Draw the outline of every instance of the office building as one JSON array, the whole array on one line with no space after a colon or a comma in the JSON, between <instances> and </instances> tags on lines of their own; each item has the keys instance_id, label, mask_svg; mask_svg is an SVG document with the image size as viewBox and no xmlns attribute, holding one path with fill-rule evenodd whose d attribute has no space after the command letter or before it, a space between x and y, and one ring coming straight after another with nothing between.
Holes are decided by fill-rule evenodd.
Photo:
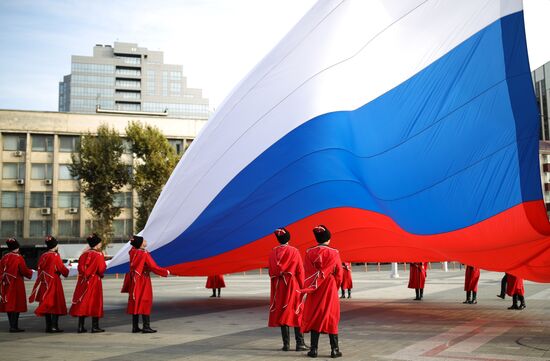
<instances>
[{"instance_id":1,"label":"office building","mask_svg":"<svg viewBox=\"0 0 550 361\"><path fill-rule=\"evenodd\" d=\"M541 179L543 190L544 199L547 211L550 217L550 131L549 126L550 110L549 106L550 102L550 61L536 69L531 73L538 107L540 116L540 141L539 148L541 172Z\"/></svg>"},{"instance_id":2,"label":"office building","mask_svg":"<svg viewBox=\"0 0 550 361\"><path fill-rule=\"evenodd\" d=\"M35 111L0 110L0 238L4 239L14 236L20 240L22 245L35 245L42 244L44 235L54 234L63 244L77 244L76 254L80 252L86 236L93 230L93 218L79 189L79 183L70 175L71 153L77 152L81 134L95 133L99 125L104 124L115 129L123 136L130 121L138 121L158 127L180 155L192 141L206 121L200 118L174 119L161 116L101 114L81 114ZM130 187L124 187L114 201L123 210L113 223L115 242L126 242L133 233L135 224L137 195ZM132 166L134 161L128 147L128 152L123 156L123 160ZM65 251L71 247L64 247Z\"/></svg>"},{"instance_id":3,"label":"office building","mask_svg":"<svg viewBox=\"0 0 550 361\"><path fill-rule=\"evenodd\" d=\"M164 54L160 51L152 51L132 43L115 42L114 46L97 44L93 49L93 56L71 56L71 74L64 76L63 81L59 83L59 112L89 113L118 111L140 113L164 113L173 118L188 118L209 119L209 100L202 97L202 89L187 88L187 79L183 74L181 65L164 64Z\"/></svg>"}]
</instances>

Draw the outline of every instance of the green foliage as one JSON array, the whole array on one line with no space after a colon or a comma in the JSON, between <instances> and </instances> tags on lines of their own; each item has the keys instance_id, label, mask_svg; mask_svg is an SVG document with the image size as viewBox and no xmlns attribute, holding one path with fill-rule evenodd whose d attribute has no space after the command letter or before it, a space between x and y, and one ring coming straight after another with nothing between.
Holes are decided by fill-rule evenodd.
<instances>
[{"instance_id":1,"label":"green foliage","mask_svg":"<svg viewBox=\"0 0 550 361\"><path fill-rule=\"evenodd\" d=\"M134 177L131 182L138 195L140 201L137 210L138 216L136 224L136 228L139 230L143 229L164 185L170 176L179 159L174 149L159 129L150 125L144 125L139 122L131 122L126 129L126 133L131 145L131 148L137 161L135 167Z\"/></svg>"},{"instance_id":2,"label":"green foliage","mask_svg":"<svg viewBox=\"0 0 550 361\"><path fill-rule=\"evenodd\" d=\"M129 165L123 163L121 159L124 149L122 138L115 129L111 129L106 125L101 125L97 131L97 135L87 134L82 137L79 152L71 154L72 163L69 167L72 176L80 178L80 187L94 215L94 231L104 240L103 248L109 243L113 235L112 225L113 219L119 215L121 210L113 205L115 194L130 181Z\"/></svg>"}]
</instances>

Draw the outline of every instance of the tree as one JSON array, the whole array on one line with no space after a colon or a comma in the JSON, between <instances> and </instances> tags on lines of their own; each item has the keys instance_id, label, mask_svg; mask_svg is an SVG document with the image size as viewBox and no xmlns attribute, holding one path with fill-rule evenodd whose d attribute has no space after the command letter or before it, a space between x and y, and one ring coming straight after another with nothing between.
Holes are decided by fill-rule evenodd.
<instances>
[{"instance_id":1,"label":"tree","mask_svg":"<svg viewBox=\"0 0 550 361\"><path fill-rule=\"evenodd\" d=\"M97 136L87 132L82 138L79 152L71 154L72 163L69 167L70 172L73 177L79 178L81 190L84 194L94 216L94 231L104 240L103 249L111 241L113 233L112 225L113 221L121 212L120 208L114 206L114 195L130 181L129 165L123 163L121 159L124 149L122 138L115 129L111 129L106 125L100 125L97 130Z\"/></svg>"},{"instance_id":2,"label":"tree","mask_svg":"<svg viewBox=\"0 0 550 361\"><path fill-rule=\"evenodd\" d=\"M138 230L143 229L164 185L170 176L179 159L179 157L166 138L158 128L150 125L144 125L139 122L131 122L126 129L126 133L136 160L134 176L132 180L132 185L136 191L140 201L137 210L138 215L136 226Z\"/></svg>"}]
</instances>

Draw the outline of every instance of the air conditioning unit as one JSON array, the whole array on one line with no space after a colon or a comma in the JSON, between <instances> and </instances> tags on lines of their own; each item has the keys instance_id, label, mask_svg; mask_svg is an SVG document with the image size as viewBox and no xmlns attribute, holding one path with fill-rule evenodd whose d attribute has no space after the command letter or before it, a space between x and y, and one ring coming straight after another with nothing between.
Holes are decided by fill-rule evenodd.
<instances>
[{"instance_id":1,"label":"air conditioning unit","mask_svg":"<svg viewBox=\"0 0 550 361\"><path fill-rule=\"evenodd\" d=\"M68 212L71 214L77 214L78 212L78 208L69 208Z\"/></svg>"},{"instance_id":2,"label":"air conditioning unit","mask_svg":"<svg viewBox=\"0 0 550 361\"><path fill-rule=\"evenodd\" d=\"M45 179L44 182L45 185L52 185L53 182L52 179Z\"/></svg>"},{"instance_id":3,"label":"air conditioning unit","mask_svg":"<svg viewBox=\"0 0 550 361\"><path fill-rule=\"evenodd\" d=\"M25 184L25 180L23 179L17 179L16 182L18 185L23 185Z\"/></svg>"},{"instance_id":4,"label":"air conditioning unit","mask_svg":"<svg viewBox=\"0 0 550 361\"><path fill-rule=\"evenodd\" d=\"M42 208L41 210L41 214L44 215L51 215L51 208Z\"/></svg>"},{"instance_id":5,"label":"air conditioning unit","mask_svg":"<svg viewBox=\"0 0 550 361\"><path fill-rule=\"evenodd\" d=\"M16 157L22 157L24 153L23 151L19 150L17 151L16 151L12 154Z\"/></svg>"}]
</instances>

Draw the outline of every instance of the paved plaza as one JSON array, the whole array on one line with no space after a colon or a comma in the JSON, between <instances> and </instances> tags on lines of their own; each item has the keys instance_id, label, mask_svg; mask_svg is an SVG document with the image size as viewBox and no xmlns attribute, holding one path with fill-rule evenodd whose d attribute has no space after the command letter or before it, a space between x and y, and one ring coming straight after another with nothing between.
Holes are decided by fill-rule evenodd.
<instances>
[{"instance_id":1,"label":"paved plaza","mask_svg":"<svg viewBox=\"0 0 550 361\"><path fill-rule=\"evenodd\" d=\"M526 309L522 311L506 310L512 301L497 299L502 273L481 272L477 305L462 304L466 294L463 290L464 270L457 268L444 272L436 263L429 273L423 301L413 301L415 291L407 289L408 273L400 266L400 278L391 280L387 266L378 271L375 267L354 266L354 288L351 299L341 300L340 346L346 360L420 360L424 361L463 360L496 361L515 360L532 361L550 360L550 284L526 283ZM226 276L227 288L222 289L222 298L210 298L210 290L204 289L205 277L153 278L155 300L152 317L152 327L160 331L155 334L131 334L131 317L125 314L126 294L119 293L123 278L108 276L104 282L106 316L100 324L107 332L100 334L76 334L76 318L62 317L59 325L66 330L61 334L45 334L43 319L33 316L34 303L19 323L27 332L10 335L5 314L0 317L0 361L43 360L100 360L107 361L178 360L307 360L306 352L281 352L280 329L266 328L269 297L269 277L256 271ZM328 359L330 354L328 337L322 334L319 347L319 359ZM68 303L76 281L72 278L63 282ZM27 282L28 293L32 282Z\"/></svg>"}]
</instances>

